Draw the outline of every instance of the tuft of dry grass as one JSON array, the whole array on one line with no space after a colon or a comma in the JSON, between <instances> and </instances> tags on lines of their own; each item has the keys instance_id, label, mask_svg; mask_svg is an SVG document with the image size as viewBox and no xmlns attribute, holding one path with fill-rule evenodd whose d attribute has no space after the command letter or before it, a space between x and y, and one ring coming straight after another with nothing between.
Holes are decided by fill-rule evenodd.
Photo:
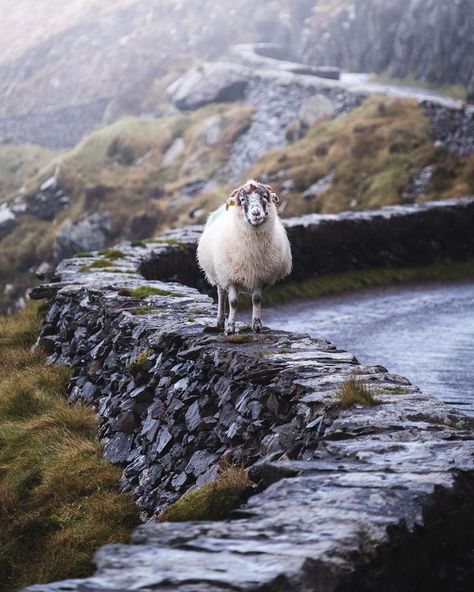
<instances>
[{"instance_id":1,"label":"tuft of dry grass","mask_svg":"<svg viewBox=\"0 0 474 592\"><path fill-rule=\"evenodd\" d=\"M358 379L354 375L345 380L336 392L337 402L337 406L342 409L346 409L355 405L372 406L380 405L380 401L376 398L371 390Z\"/></svg>"},{"instance_id":2,"label":"tuft of dry grass","mask_svg":"<svg viewBox=\"0 0 474 592\"><path fill-rule=\"evenodd\" d=\"M69 403L65 396L70 376L70 368L46 365L46 355L39 350L31 351L41 325L36 306L31 305L14 317L0 317L0 460L0 592L8 592L33 583L44 583L52 580L89 575L93 570L91 559L94 552L102 544L127 541L132 529L139 521L137 509L130 498L118 492L121 470L103 459L101 447L96 435L97 419L92 409L82 405Z\"/></svg>"},{"instance_id":3,"label":"tuft of dry grass","mask_svg":"<svg viewBox=\"0 0 474 592\"><path fill-rule=\"evenodd\" d=\"M242 467L227 466L215 480L185 494L177 501L171 505L167 509L160 517L160 521L172 521L176 522L185 521L214 520L221 520L226 518L243 502L245 495L252 483L248 478L246 470Z\"/></svg>"}]
</instances>

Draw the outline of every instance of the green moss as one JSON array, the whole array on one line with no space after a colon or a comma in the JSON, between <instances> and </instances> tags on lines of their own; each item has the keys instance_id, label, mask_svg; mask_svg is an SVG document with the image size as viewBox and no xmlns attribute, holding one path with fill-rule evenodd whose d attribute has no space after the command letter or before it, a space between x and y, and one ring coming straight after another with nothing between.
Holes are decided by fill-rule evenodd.
<instances>
[{"instance_id":1,"label":"green moss","mask_svg":"<svg viewBox=\"0 0 474 592\"><path fill-rule=\"evenodd\" d=\"M397 395L404 395L409 393L410 392L408 389L401 387L388 387L383 390L380 394Z\"/></svg>"},{"instance_id":2,"label":"green moss","mask_svg":"<svg viewBox=\"0 0 474 592\"><path fill-rule=\"evenodd\" d=\"M135 309L134 309L130 311L131 314L135 316L150 314L156 311L157 309L152 308L148 307L143 307Z\"/></svg>"},{"instance_id":3,"label":"green moss","mask_svg":"<svg viewBox=\"0 0 474 592\"><path fill-rule=\"evenodd\" d=\"M134 248L144 248L146 247L146 243L144 241L138 240L134 240L130 242L131 247Z\"/></svg>"},{"instance_id":4,"label":"green moss","mask_svg":"<svg viewBox=\"0 0 474 592\"><path fill-rule=\"evenodd\" d=\"M243 501L246 493L251 484L247 476L245 469L237 467L229 467L214 481L207 484L200 488L185 494L176 502L169 507L160 518L161 521L177 521L220 520L227 518Z\"/></svg>"},{"instance_id":5,"label":"green moss","mask_svg":"<svg viewBox=\"0 0 474 592\"><path fill-rule=\"evenodd\" d=\"M122 251L118 249L114 248L110 248L102 250L100 252L101 256L102 255L106 258L113 260L114 259L125 258L127 255Z\"/></svg>"},{"instance_id":6,"label":"green moss","mask_svg":"<svg viewBox=\"0 0 474 592\"><path fill-rule=\"evenodd\" d=\"M79 270L81 272L86 272L95 269L101 269L111 267L113 267L114 263L111 259L104 258L102 259L98 259L91 263L87 265L82 266Z\"/></svg>"},{"instance_id":7,"label":"green moss","mask_svg":"<svg viewBox=\"0 0 474 592\"><path fill-rule=\"evenodd\" d=\"M90 252L78 252L72 257L75 258L84 258L93 257L94 255Z\"/></svg>"},{"instance_id":8,"label":"green moss","mask_svg":"<svg viewBox=\"0 0 474 592\"><path fill-rule=\"evenodd\" d=\"M374 395L370 389L354 376L351 376L345 381L336 392L337 406L342 409L346 409L357 404L367 406L374 406L380 404L380 402Z\"/></svg>"},{"instance_id":9,"label":"green moss","mask_svg":"<svg viewBox=\"0 0 474 592\"><path fill-rule=\"evenodd\" d=\"M207 311L203 309L192 309L191 312L196 315L204 315L209 314L208 311Z\"/></svg>"},{"instance_id":10,"label":"green moss","mask_svg":"<svg viewBox=\"0 0 474 592\"><path fill-rule=\"evenodd\" d=\"M97 420L93 409L77 404L71 405L65 396L71 373L69 368L47 365L45 352L30 349L38 334L41 322L36 306L31 305L16 317L0 317L0 520L0 592L10 592L28 585L68 578L84 577L93 573L92 555L102 544L127 542L130 534L139 521L138 511L130 498L119 492L121 469L112 465L103 458L102 448L97 438Z\"/></svg>"},{"instance_id":11,"label":"green moss","mask_svg":"<svg viewBox=\"0 0 474 592\"><path fill-rule=\"evenodd\" d=\"M234 335L226 336L224 340L230 343L239 344L250 343L255 341L255 339L253 335L247 335L237 334L239 335Z\"/></svg>"},{"instance_id":12,"label":"green moss","mask_svg":"<svg viewBox=\"0 0 474 592\"><path fill-rule=\"evenodd\" d=\"M142 286L132 290L130 290L130 296L137 298L144 298L150 296L160 296L179 297L184 295L180 293L164 290L157 288L149 286Z\"/></svg>"}]
</instances>

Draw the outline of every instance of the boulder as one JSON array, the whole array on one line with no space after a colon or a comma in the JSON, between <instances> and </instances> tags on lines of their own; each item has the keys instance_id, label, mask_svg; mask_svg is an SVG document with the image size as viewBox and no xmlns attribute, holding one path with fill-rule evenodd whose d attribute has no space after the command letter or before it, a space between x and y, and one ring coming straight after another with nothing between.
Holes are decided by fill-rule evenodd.
<instances>
[{"instance_id":1,"label":"boulder","mask_svg":"<svg viewBox=\"0 0 474 592\"><path fill-rule=\"evenodd\" d=\"M55 258L60 259L65 258L73 255L78 252L85 251L92 251L100 249L104 247L111 230L111 216L109 212L102 212L93 214L75 223L68 219L57 232L56 235Z\"/></svg>"},{"instance_id":2,"label":"boulder","mask_svg":"<svg viewBox=\"0 0 474 592\"><path fill-rule=\"evenodd\" d=\"M2 204L0 207L0 239L5 236L16 226L17 222L16 217L14 213L7 204Z\"/></svg>"},{"instance_id":3,"label":"boulder","mask_svg":"<svg viewBox=\"0 0 474 592\"><path fill-rule=\"evenodd\" d=\"M28 198L27 203L27 211L32 215L42 220L53 220L59 212L70 205L70 199L65 193L59 184L57 177L53 176L48 179L40 186L40 190Z\"/></svg>"},{"instance_id":4,"label":"boulder","mask_svg":"<svg viewBox=\"0 0 474 592\"><path fill-rule=\"evenodd\" d=\"M194 110L211 103L231 102L243 99L251 76L251 71L246 67L224 62L213 62L190 70L168 87L167 94L171 102L180 110Z\"/></svg>"}]
</instances>

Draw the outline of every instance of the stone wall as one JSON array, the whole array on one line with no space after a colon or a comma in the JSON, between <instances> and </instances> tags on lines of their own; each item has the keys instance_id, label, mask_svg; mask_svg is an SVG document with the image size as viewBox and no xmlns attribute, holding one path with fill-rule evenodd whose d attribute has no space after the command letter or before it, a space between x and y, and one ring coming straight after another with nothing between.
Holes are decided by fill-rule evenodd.
<instances>
[{"instance_id":1,"label":"stone wall","mask_svg":"<svg viewBox=\"0 0 474 592\"><path fill-rule=\"evenodd\" d=\"M222 459L247 466L255 488L247 503L227 521L177 524L149 522L135 532L132 545L108 545L97 554L98 573L91 578L30 587L30 592L161 589L185 592L256 591L360 591L439 590L466 591L474 575L469 553L474 541L474 448L472 419L421 392L406 379L377 366L366 366L324 339L268 330L254 336L241 325L239 335L227 337L213 330L215 309L209 297L184 284L143 279L141 268L158 277L185 262L191 270L197 230L173 234L142 246L120 245L123 255L109 269L94 266L100 254L67 260L59 265L54 281L34 290L32 297L49 299L50 307L39 342L50 352L52 362L72 364L74 373L69 392L70 399L94 404L101 418L100 437L104 440L106 457L124 467L123 486L150 517L191 487L214 479ZM338 405L337 388L350 376L355 376L379 398L378 406L357 405L345 410ZM342 240L351 216L342 215L319 220L321 224L338 221L342 232L332 234ZM445 207L448 222L453 211L471 212L472 198ZM372 213L373 220L393 220L395 236L399 223L392 210ZM310 228L318 223L311 217L290 222L288 228ZM139 299L132 290L146 284L155 294ZM437 255L467 254L446 244L447 252L435 248ZM312 251L306 248L307 271L313 270ZM378 245L364 242L378 253ZM436 211L437 205L419 211ZM429 242L418 243L429 251ZM180 281L187 281L182 267ZM415 216L411 208L403 216Z\"/></svg>"},{"instance_id":2,"label":"stone wall","mask_svg":"<svg viewBox=\"0 0 474 592\"><path fill-rule=\"evenodd\" d=\"M432 264L446 259L461 260L474 256L474 196L454 200L433 202L418 205L392 206L376 210L330 214L311 214L284 220L292 247L293 259L293 270L289 279L299 281L315 276L359 269L387 267L402 267ZM195 251L201 230L198 225L168 232L168 239L181 242L180 252L169 256L160 253L157 260L152 253L140 263L140 271L145 278L184 282L201 290L209 289L194 262Z\"/></svg>"}]
</instances>

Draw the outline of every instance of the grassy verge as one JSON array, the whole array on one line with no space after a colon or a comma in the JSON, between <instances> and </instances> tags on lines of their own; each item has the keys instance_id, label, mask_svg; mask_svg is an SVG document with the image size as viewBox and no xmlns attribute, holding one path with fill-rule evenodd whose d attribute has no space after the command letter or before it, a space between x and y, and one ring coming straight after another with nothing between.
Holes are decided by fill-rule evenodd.
<instances>
[{"instance_id":1,"label":"grassy verge","mask_svg":"<svg viewBox=\"0 0 474 592\"><path fill-rule=\"evenodd\" d=\"M247 476L246 470L242 467L228 466L222 472L214 481L210 482L199 488L185 494L165 511L160 517L160 521L173 521L222 520L226 518L241 504L248 489L252 485Z\"/></svg>"},{"instance_id":2,"label":"grassy verge","mask_svg":"<svg viewBox=\"0 0 474 592\"><path fill-rule=\"evenodd\" d=\"M448 261L421 267L405 268L384 268L378 269L356 270L312 278L299 282L286 282L270 288L264 293L264 301L266 306L273 306L297 299L310 299L333 294L370 287L380 287L392 285L434 281L452 281L468 279L474 279L474 258L466 261L454 262Z\"/></svg>"},{"instance_id":3,"label":"grassy verge","mask_svg":"<svg viewBox=\"0 0 474 592\"><path fill-rule=\"evenodd\" d=\"M0 317L0 574L0 592L10 592L26 585L73 577L83 577L93 572L91 558L97 548L106 543L127 541L130 533L139 520L138 511L129 497L118 492L121 470L105 461L96 435L97 423L92 409L79 405L71 405L64 396L70 373L68 368L46 366L44 352L29 350L39 331L40 321L36 307L31 306L15 317Z\"/></svg>"},{"instance_id":4,"label":"grassy verge","mask_svg":"<svg viewBox=\"0 0 474 592\"><path fill-rule=\"evenodd\" d=\"M376 83L401 87L420 88L433 91L444 97L465 101L467 98L467 88L462 84L448 84L440 85L423 81L413 76L407 76L403 78L391 78L388 74L372 75L369 81Z\"/></svg>"}]
</instances>

